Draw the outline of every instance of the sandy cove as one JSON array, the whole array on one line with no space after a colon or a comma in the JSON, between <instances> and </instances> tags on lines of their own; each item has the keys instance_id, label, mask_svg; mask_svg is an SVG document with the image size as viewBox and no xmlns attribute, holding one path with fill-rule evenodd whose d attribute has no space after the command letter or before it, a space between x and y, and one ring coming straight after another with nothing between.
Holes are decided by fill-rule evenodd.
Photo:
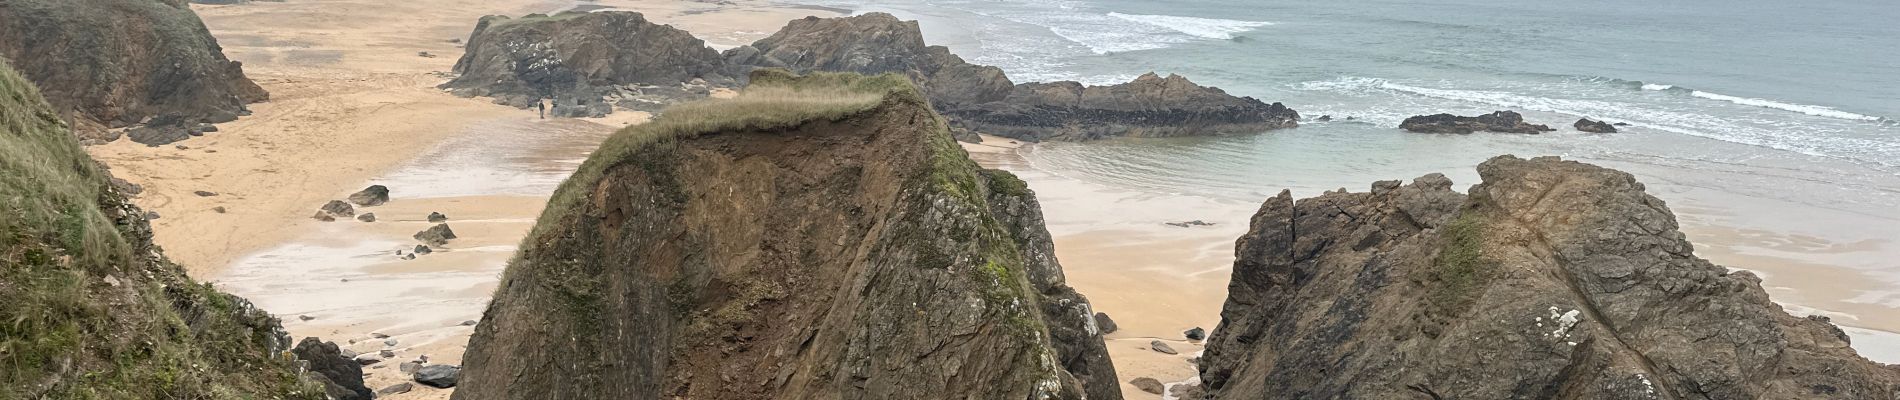
<instances>
[{"instance_id":1,"label":"sandy cove","mask_svg":"<svg viewBox=\"0 0 1900 400\"><path fill-rule=\"evenodd\" d=\"M776 5L761 1L630 1L302 0L225 6L193 5L231 59L244 62L247 75L271 93L271 101L250 105L255 114L218 126L220 131L172 145L149 147L125 140L89 148L91 154L111 167L116 175L146 188L135 202L162 217L154 221L157 243L196 277L248 298L280 316L292 337L318 336L365 354L390 349L398 356L365 368L372 391L409 380L396 365L426 355L432 363L457 364L470 330L462 321L477 320L501 271L552 191L598 143L617 128L645 120L647 114L622 111L598 120L540 120L528 111L452 96L435 87L446 81L467 37L480 16L555 12L579 8L642 11L649 19L693 31L718 49L752 42L805 15L834 16L836 11ZM309 218L318 206L374 183L392 187L391 203L357 210L379 215L373 224L348 219L325 223ZM398 257L413 250L411 234L432 225L424 220L430 211L447 214L460 239L413 261ZM417 386L415 391L382 399L444 399L452 392Z\"/></svg>"}]
</instances>

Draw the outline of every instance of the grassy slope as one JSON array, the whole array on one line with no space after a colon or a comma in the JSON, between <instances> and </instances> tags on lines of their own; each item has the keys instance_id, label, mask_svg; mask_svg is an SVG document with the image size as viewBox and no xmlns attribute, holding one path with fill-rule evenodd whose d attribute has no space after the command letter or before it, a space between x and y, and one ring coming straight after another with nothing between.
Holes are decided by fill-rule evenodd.
<instances>
[{"instance_id":1,"label":"grassy slope","mask_svg":"<svg viewBox=\"0 0 1900 400\"><path fill-rule=\"evenodd\" d=\"M81 150L68 128L53 114L36 89L0 59L0 300L0 395L0 399L170 399L322 398L320 390L302 380L280 348L288 343L272 318L237 298L190 281L179 267L163 259L140 235L147 229L119 195L108 190L107 174Z\"/></svg>"}]
</instances>

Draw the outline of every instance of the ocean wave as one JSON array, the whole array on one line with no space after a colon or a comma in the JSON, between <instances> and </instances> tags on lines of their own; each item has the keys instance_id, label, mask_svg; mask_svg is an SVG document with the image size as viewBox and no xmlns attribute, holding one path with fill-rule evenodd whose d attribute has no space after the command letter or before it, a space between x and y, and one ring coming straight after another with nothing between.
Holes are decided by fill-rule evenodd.
<instances>
[{"instance_id":1,"label":"ocean wave","mask_svg":"<svg viewBox=\"0 0 1900 400\"><path fill-rule=\"evenodd\" d=\"M1815 116L1852 120L1869 121L1882 121L1884 118L1837 110L1830 107L1810 105L1795 104L1763 99L1732 96L1701 91L1691 90L1690 95L1695 97L1729 102L1737 104L1790 111Z\"/></svg>"},{"instance_id":2,"label":"ocean wave","mask_svg":"<svg viewBox=\"0 0 1900 400\"><path fill-rule=\"evenodd\" d=\"M1167 29L1189 35L1208 39L1225 40L1233 39L1236 34L1248 31L1258 27L1272 25L1270 22L1234 20L1177 16L1159 15L1125 14L1111 11L1108 16L1120 19Z\"/></svg>"}]
</instances>

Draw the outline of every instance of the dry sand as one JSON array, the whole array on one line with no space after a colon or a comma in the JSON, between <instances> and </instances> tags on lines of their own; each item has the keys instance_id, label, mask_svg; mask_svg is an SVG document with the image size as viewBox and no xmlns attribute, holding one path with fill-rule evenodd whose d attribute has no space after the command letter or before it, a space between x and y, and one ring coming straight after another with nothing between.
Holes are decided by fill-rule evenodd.
<instances>
[{"instance_id":1,"label":"dry sand","mask_svg":"<svg viewBox=\"0 0 1900 400\"><path fill-rule=\"evenodd\" d=\"M367 368L372 390L409 380L396 364L427 355L432 363L457 364L471 328L461 322L478 318L503 267L555 185L613 129L644 121L647 114L623 111L598 120L539 120L529 111L451 96L435 87L446 80L467 36L480 16L557 12L581 6L644 12L649 19L695 32L716 48L727 48L765 37L790 20L808 15L836 16L834 11L777 5L763 1L485 0L301 0L224 6L193 5L231 59L244 62L247 74L272 94L271 101L250 106L255 114L220 126L220 131L172 145L148 147L124 140L88 149L119 176L147 188L135 202L162 215L154 224L157 242L201 280L211 281L279 314L293 337L318 336L363 353L389 349L398 356ZM309 218L322 203L343 197L370 184L390 184L395 197L388 205L358 210L379 214L378 222L319 222ZM412 260L401 259L416 243L409 235L431 225L422 219L430 212L446 213L460 237L438 252ZM443 399L451 392L421 387L390 399Z\"/></svg>"}]
</instances>

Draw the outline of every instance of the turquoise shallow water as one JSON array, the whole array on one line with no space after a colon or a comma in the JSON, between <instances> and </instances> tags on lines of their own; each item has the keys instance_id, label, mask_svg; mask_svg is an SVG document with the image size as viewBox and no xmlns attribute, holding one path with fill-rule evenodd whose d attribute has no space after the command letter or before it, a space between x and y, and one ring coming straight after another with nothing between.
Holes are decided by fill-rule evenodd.
<instances>
[{"instance_id":1,"label":"turquoise shallow water","mask_svg":"<svg viewBox=\"0 0 1900 400\"><path fill-rule=\"evenodd\" d=\"M1807 2L1740 0L1529 2L1502 0L1329 1L945 0L803 0L862 12L881 11L921 21L927 38L979 63L1001 66L1018 82L1069 79L1095 84L1119 83L1145 72L1177 73L1239 95L1286 103L1310 119L1297 130L1226 137L1040 144L1023 153L1027 165L1053 176L1133 191L1212 198L1236 205L1258 201L1286 187L1305 197L1340 187L1363 191L1371 181L1444 172L1464 187L1476 181L1473 165L1500 154L1565 156L1632 172L1674 208L1704 257L1766 275L1776 299L1849 325L1894 330L1900 320L1900 193L1900 51L1900 9L1886 0ZM1552 134L1443 136L1408 134L1395 128L1405 116L1443 112L1474 114L1501 109L1522 110L1531 121L1561 128ZM1862 279L1846 289L1813 284L1783 285L1774 276L1803 273L1796 263L1852 269ZM1861 329L1861 348L1891 362L1900 361L1900 339ZM1568 126L1580 116L1629 123L1622 134L1577 133ZM1778 244L1815 241L1853 246L1792 247ZM1335 122L1309 121L1330 114Z\"/></svg>"}]
</instances>

